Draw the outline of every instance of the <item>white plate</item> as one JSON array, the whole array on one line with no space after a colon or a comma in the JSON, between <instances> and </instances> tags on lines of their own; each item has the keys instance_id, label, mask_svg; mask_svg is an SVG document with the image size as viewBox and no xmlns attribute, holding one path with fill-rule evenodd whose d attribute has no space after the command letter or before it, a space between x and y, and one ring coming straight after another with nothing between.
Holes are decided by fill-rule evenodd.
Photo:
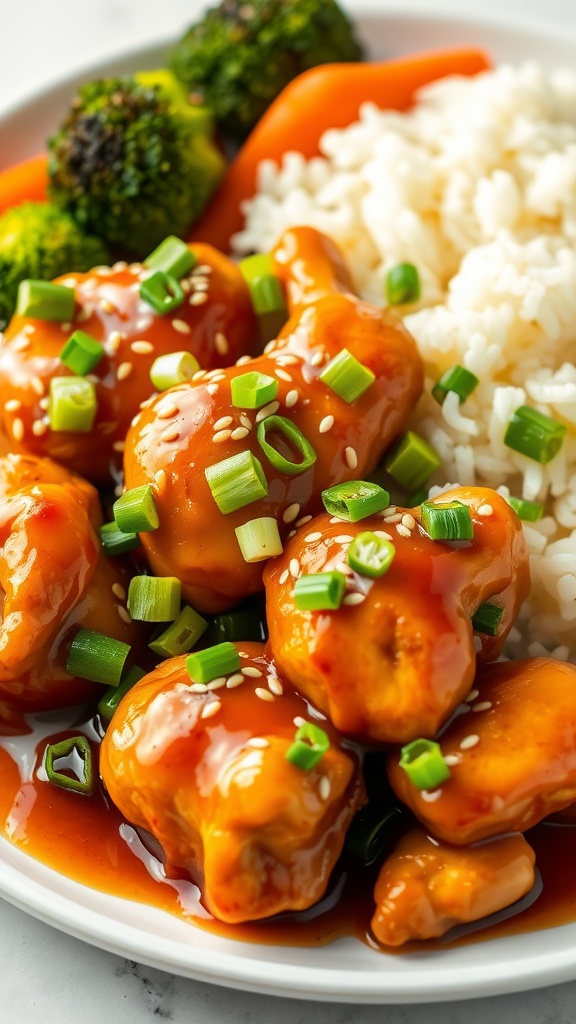
<instances>
[{"instance_id":1,"label":"white plate","mask_svg":"<svg viewBox=\"0 0 576 1024\"><path fill-rule=\"evenodd\" d=\"M360 1003L435 1001L504 993L576 979L576 924L447 950L433 949L424 953L391 956L374 951L351 938L317 949L252 945L229 940L204 932L156 909L108 896L78 884L49 869L0 838L0 894L15 905L71 935L111 951L181 975L228 986L270 994ZM391 56L412 51L465 44L483 46L498 60L536 59L549 66L573 64L576 53L576 30L538 25L516 27L488 20L368 14L361 19L361 30L375 56ZM77 83L95 75L128 71L161 63L163 48L154 47L87 70L16 108L0 121L0 153L9 154L11 163L39 151L47 134L55 127ZM362 5L365 10L377 11L378 0Z\"/></svg>"}]
</instances>

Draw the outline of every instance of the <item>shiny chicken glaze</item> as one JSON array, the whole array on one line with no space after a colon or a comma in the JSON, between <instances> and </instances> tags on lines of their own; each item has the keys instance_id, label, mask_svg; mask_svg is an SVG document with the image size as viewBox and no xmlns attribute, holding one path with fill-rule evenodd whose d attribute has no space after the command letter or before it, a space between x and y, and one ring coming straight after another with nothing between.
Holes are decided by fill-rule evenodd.
<instances>
[{"instance_id":1,"label":"shiny chicken glaze","mask_svg":"<svg viewBox=\"0 0 576 1024\"><path fill-rule=\"evenodd\" d=\"M76 301L75 318L69 323L51 322L14 315L0 345L0 401L4 428L14 450L49 456L94 481L107 481L114 466L120 467L126 432L141 403L155 391L150 379L150 367L159 355L188 349L207 370L227 365L253 349L258 332L248 288L236 264L210 246L199 243L192 246L198 262L184 281L185 302L171 313L162 316L139 297L139 284L152 272L139 264L98 267L87 273L68 273L54 282L74 288ZM92 431L82 433L56 432L49 428L46 408L51 378L73 373L59 359L64 344L77 328L103 344L104 355L93 371L98 409Z\"/></svg>"},{"instance_id":2,"label":"shiny chicken glaze","mask_svg":"<svg viewBox=\"0 0 576 1024\"><path fill-rule=\"evenodd\" d=\"M101 746L100 771L112 799L129 821L148 830L162 846L170 869L186 870L200 885L206 907L216 918L231 923L264 918L280 912L308 908L322 897L343 844L345 830L364 798L358 761L353 752L344 750L336 733L326 721L319 723L330 736L331 746L313 770L303 771L285 759L296 732L295 718L316 720L305 700L289 689L283 693L273 663L265 656L262 644L240 644L242 672L230 675L216 689L193 684L187 674L183 656L166 661L134 687L119 705Z\"/></svg>"},{"instance_id":3,"label":"shiny chicken glaze","mask_svg":"<svg viewBox=\"0 0 576 1024\"><path fill-rule=\"evenodd\" d=\"M391 754L389 760L389 779L396 793L434 835L450 843L464 845L513 830L525 831L556 811L560 811L576 800L576 666L544 658L536 658L488 666L479 673L467 712L456 716L439 740L443 753L451 767L451 777L431 793L416 789L398 763L398 754Z\"/></svg>"},{"instance_id":4,"label":"shiny chicken glaze","mask_svg":"<svg viewBox=\"0 0 576 1024\"><path fill-rule=\"evenodd\" d=\"M324 513L301 528L279 557L268 563L264 575L271 650L282 673L344 732L384 743L403 743L421 736L433 736L472 687L477 657L480 662L497 658L529 588L528 559L521 524L512 509L496 492L482 488L458 488L440 495L435 502L457 500L469 506L474 529L474 540L453 544L431 540L420 524L420 508L411 509L414 526L399 532L396 527L406 510L394 508L356 523L343 522ZM299 609L293 600L294 574L343 570L348 576L346 597L336 611L308 611ZM366 531L382 531L393 540L396 555L387 573L376 580L353 571L345 564L351 539ZM471 619L480 604L491 599L504 609L496 637L474 634Z\"/></svg>"},{"instance_id":5,"label":"shiny chicken glaze","mask_svg":"<svg viewBox=\"0 0 576 1024\"><path fill-rule=\"evenodd\" d=\"M278 339L267 347L265 354L249 362L172 389L146 405L129 432L125 452L125 482L128 489L149 483L155 488L160 528L141 537L154 573L179 577L185 596L199 611L222 611L262 588L262 564L244 562L234 530L250 520L268 516L276 519L283 539L301 518L319 510L321 489L369 473L396 435L402 430L422 388L422 365L412 338L395 318L353 296L341 256L333 244L313 229L301 228L285 233L274 254L286 286L291 316ZM248 449L260 460L267 480L268 495L224 516L218 509L204 474L208 467ZM311 443L317 456L314 466L290 476L272 466L256 438L257 425L272 412L291 420ZM319 379L324 367L345 347L377 377L366 392L350 405ZM230 380L249 371L258 371L279 380L277 399L259 410L245 410L231 406Z\"/></svg>"}]
</instances>

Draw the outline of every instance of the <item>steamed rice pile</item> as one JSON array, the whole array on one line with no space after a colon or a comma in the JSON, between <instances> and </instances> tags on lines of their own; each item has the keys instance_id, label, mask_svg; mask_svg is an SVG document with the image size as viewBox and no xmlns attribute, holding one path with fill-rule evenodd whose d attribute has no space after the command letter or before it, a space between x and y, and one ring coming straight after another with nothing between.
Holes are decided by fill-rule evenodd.
<instances>
[{"instance_id":1,"label":"steamed rice pile","mask_svg":"<svg viewBox=\"0 0 576 1024\"><path fill-rule=\"evenodd\" d=\"M417 265L422 283L422 300L405 314L405 322L417 340L426 368L426 388L411 425L435 447L444 464L432 483L480 484L545 504L547 514L537 523L524 525L532 560L532 593L511 636L510 653L576 658L576 75L570 71L546 72L533 64L515 68L505 66L471 79L449 78L422 89L416 107L408 113L383 112L366 103L355 125L323 134L321 157L306 162L300 154L287 154L281 169L269 161L261 164L258 195L246 205L246 227L234 240L235 252L268 251L286 227L307 223L329 234L344 248L360 295L382 305L387 269L401 261ZM568 433L558 456L545 467L513 452L502 443L512 411L526 403L568 425ZM462 406L452 393L441 408L430 396L431 385L452 365L461 364L479 377L481 384Z\"/></svg>"}]
</instances>

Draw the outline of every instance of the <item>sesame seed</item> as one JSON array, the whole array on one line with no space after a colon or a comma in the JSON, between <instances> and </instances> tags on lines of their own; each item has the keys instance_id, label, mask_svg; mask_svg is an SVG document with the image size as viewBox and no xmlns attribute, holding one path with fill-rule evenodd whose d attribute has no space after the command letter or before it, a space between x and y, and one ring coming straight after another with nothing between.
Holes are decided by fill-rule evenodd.
<instances>
[{"instance_id":1,"label":"sesame seed","mask_svg":"<svg viewBox=\"0 0 576 1024\"><path fill-rule=\"evenodd\" d=\"M423 801L432 803L439 799L442 792L441 788L437 788L437 789L433 791L423 790L419 791Z\"/></svg>"},{"instance_id":2,"label":"sesame seed","mask_svg":"<svg viewBox=\"0 0 576 1024\"><path fill-rule=\"evenodd\" d=\"M115 582L111 588L112 592L119 600L124 601L126 600L126 593L125 589L119 582Z\"/></svg>"},{"instance_id":3,"label":"sesame seed","mask_svg":"<svg viewBox=\"0 0 576 1024\"><path fill-rule=\"evenodd\" d=\"M282 516L283 521L287 524L293 522L297 517L300 511L300 505L297 503L293 503L286 508L283 513Z\"/></svg>"},{"instance_id":4,"label":"sesame seed","mask_svg":"<svg viewBox=\"0 0 576 1024\"><path fill-rule=\"evenodd\" d=\"M117 379L121 381L126 379L131 374L133 367L132 363L128 362L123 362L118 366L117 373Z\"/></svg>"},{"instance_id":5,"label":"sesame seed","mask_svg":"<svg viewBox=\"0 0 576 1024\"><path fill-rule=\"evenodd\" d=\"M388 540L394 540L391 534L385 531L381 530L373 531L375 536L381 539Z\"/></svg>"},{"instance_id":6,"label":"sesame seed","mask_svg":"<svg viewBox=\"0 0 576 1024\"><path fill-rule=\"evenodd\" d=\"M154 346L149 342L145 340L137 340L132 342L130 346L131 350L137 354L142 354L144 355L149 354L154 351Z\"/></svg>"},{"instance_id":7,"label":"sesame seed","mask_svg":"<svg viewBox=\"0 0 576 1024\"><path fill-rule=\"evenodd\" d=\"M300 570L300 564L298 558L293 558L290 560L289 567L290 575L294 578L298 577Z\"/></svg>"},{"instance_id":8,"label":"sesame seed","mask_svg":"<svg viewBox=\"0 0 576 1024\"><path fill-rule=\"evenodd\" d=\"M212 440L215 443L221 443L231 438L232 432L228 429L224 429L219 431L218 431L213 435Z\"/></svg>"},{"instance_id":9,"label":"sesame seed","mask_svg":"<svg viewBox=\"0 0 576 1024\"><path fill-rule=\"evenodd\" d=\"M206 686L206 691L211 691L219 689L225 686L227 681L225 676L220 676L222 677L217 677L209 682Z\"/></svg>"},{"instance_id":10,"label":"sesame seed","mask_svg":"<svg viewBox=\"0 0 576 1024\"><path fill-rule=\"evenodd\" d=\"M226 380L226 374L219 370L217 371L213 371L208 375L211 381L217 383Z\"/></svg>"},{"instance_id":11,"label":"sesame seed","mask_svg":"<svg viewBox=\"0 0 576 1024\"><path fill-rule=\"evenodd\" d=\"M97 276L104 277L110 276L112 272L111 268L106 265L101 265L94 269L93 273Z\"/></svg>"},{"instance_id":12,"label":"sesame seed","mask_svg":"<svg viewBox=\"0 0 576 1024\"><path fill-rule=\"evenodd\" d=\"M33 422L32 427L32 432L34 436L39 437L43 436L47 432L48 428L48 422L44 419L38 419Z\"/></svg>"},{"instance_id":13,"label":"sesame seed","mask_svg":"<svg viewBox=\"0 0 576 1024\"><path fill-rule=\"evenodd\" d=\"M135 415L131 421L131 427L135 428L138 424L140 420L141 416L141 414L139 413Z\"/></svg>"},{"instance_id":14,"label":"sesame seed","mask_svg":"<svg viewBox=\"0 0 576 1024\"><path fill-rule=\"evenodd\" d=\"M179 410L178 406L172 401L171 401L166 404L159 404L156 410L156 417L162 420L169 419L178 414Z\"/></svg>"},{"instance_id":15,"label":"sesame seed","mask_svg":"<svg viewBox=\"0 0 576 1024\"><path fill-rule=\"evenodd\" d=\"M448 754L444 756L445 764L449 767L455 766L461 763L462 759L459 754Z\"/></svg>"},{"instance_id":16,"label":"sesame seed","mask_svg":"<svg viewBox=\"0 0 576 1024\"><path fill-rule=\"evenodd\" d=\"M277 340L273 339L267 343L264 349L264 354L268 354L269 353L275 348L276 345L276 341Z\"/></svg>"},{"instance_id":17,"label":"sesame seed","mask_svg":"<svg viewBox=\"0 0 576 1024\"><path fill-rule=\"evenodd\" d=\"M40 408L44 410L48 410L50 403L50 399L46 396L40 400L38 404L39 404Z\"/></svg>"},{"instance_id":18,"label":"sesame seed","mask_svg":"<svg viewBox=\"0 0 576 1024\"><path fill-rule=\"evenodd\" d=\"M275 372L277 377L282 380L288 382L292 382L292 378L288 372L278 367Z\"/></svg>"},{"instance_id":19,"label":"sesame seed","mask_svg":"<svg viewBox=\"0 0 576 1024\"><path fill-rule=\"evenodd\" d=\"M320 797L323 801L327 801L329 799L331 791L331 786L329 778L323 775L319 781L319 793Z\"/></svg>"},{"instance_id":20,"label":"sesame seed","mask_svg":"<svg viewBox=\"0 0 576 1024\"><path fill-rule=\"evenodd\" d=\"M263 737L253 737L247 741L246 746L257 749L267 749L270 745L269 741Z\"/></svg>"},{"instance_id":21,"label":"sesame seed","mask_svg":"<svg viewBox=\"0 0 576 1024\"><path fill-rule=\"evenodd\" d=\"M493 508L489 503L485 503L478 508L477 513L479 516L486 517L490 517L494 512Z\"/></svg>"},{"instance_id":22,"label":"sesame seed","mask_svg":"<svg viewBox=\"0 0 576 1024\"><path fill-rule=\"evenodd\" d=\"M121 619L123 621L128 624L132 622L131 617L126 608L120 605L117 605L116 608L118 615Z\"/></svg>"},{"instance_id":23,"label":"sesame seed","mask_svg":"<svg viewBox=\"0 0 576 1024\"><path fill-rule=\"evenodd\" d=\"M213 273L213 269L210 265L206 264L200 264L195 267L192 273L192 276L199 275L197 276L209 275Z\"/></svg>"},{"instance_id":24,"label":"sesame seed","mask_svg":"<svg viewBox=\"0 0 576 1024\"><path fill-rule=\"evenodd\" d=\"M221 430L227 428L231 425L233 421L233 417L229 415L226 415L217 420L214 424L214 430L216 431Z\"/></svg>"},{"instance_id":25,"label":"sesame seed","mask_svg":"<svg viewBox=\"0 0 576 1024\"><path fill-rule=\"evenodd\" d=\"M295 536L297 531L294 529L288 533L288 539L291 539Z\"/></svg>"},{"instance_id":26,"label":"sesame seed","mask_svg":"<svg viewBox=\"0 0 576 1024\"><path fill-rule=\"evenodd\" d=\"M329 431L332 427L334 423L334 418L331 414L322 419L319 426L319 432L323 434Z\"/></svg>"},{"instance_id":27,"label":"sesame seed","mask_svg":"<svg viewBox=\"0 0 576 1024\"><path fill-rule=\"evenodd\" d=\"M475 734L470 734L463 739L459 745L461 750L467 750L472 748L478 744L480 740L479 736Z\"/></svg>"},{"instance_id":28,"label":"sesame seed","mask_svg":"<svg viewBox=\"0 0 576 1024\"><path fill-rule=\"evenodd\" d=\"M22 441L24 434L24 424L21 418L15 418L12 424L12 432L14 439L18 442Z\"/></svg>"},{"instance_id":29,"label":"sesame seed","mask_svg":"<svg viewBox=\"0 0 576 1024\"><path fill-rule=\"evenodd\" d=\"M243 355L237 359L235 365L237 366L241 366L246 364L250 362L252 357L248 355Z\"/></svg>"},{"instance_id":30,"label":"sesame seed","mask_svg":"<svg viewBox=\"0 0 576 1024\"><path fill-rule=\"evenodd\" d=\"M105 343L104 347L106 351L109 355L113 355L117 352L120 345L122 341L122 337L121 333L117 331L112 331Z\"/></svg>"},{"instance_id":31,"label":"sesame seed","mask_svg":"<svg viewBox=\"0 0 576 1024\"><path fill-rule=\"evenodd\" d=\"M7 412L15 412L19 410L22 406L22 402L17 399L13 399L6 402L4 407Z\"/></svg>"},{"instance_id":32,"label":"sesame seed","mask_svg":"<svg viewBox=\"0 0 576 1024\"><path fill-rule=\"evenodd\" d=\"M107 298L102 298L99 303L100 308L104 313L111 314L115 311L115 307L113 303Z\"/></svg>"},{"instance_id":33,"label":"sesame seed","mask_svg":"<svg viewBox=\"0 0 576 1024\"><path fill-rule=\"evenodd\" d=\"M244 682L244 677L241 672L231 674L226 681L226 688L234 688L240 685Z\"/></svg>"},{"instance_id":34,"label":"sesame seed","mask_svg":"<svg viewBox=\"0 0 576 1024\"><path fill-rule=\"evenodd\" d=\"M185 334L191 334L191 329L190 325L181 319L176 318L171 321L173 327L178 333Z\"/></svg>"},{"instance_id":35,"label":"sesame seed","mask_svg":"<svg viewBox=\"0 0 576 1024\"><path fill-rule=\"evenodd\" d=\"M267 679L268 686L270 691L277 696L281 696L283 693L283 688L282 684L280 680L277 676L273 675L269 675Z\"/></svg>"},{"instance_id":36,"label":"sesame seed","mask_svg":"<svg viewBox=\"0 0 576 1024\"><path fill-rule=\"evenodd\" d=\"M252 427L252 423L248 416L244 413L241 413L239 418L242 425L249 431Z\"/></svg>"},{"instance_id":37,"label":"sesame seed","mask_svg":"<svg viewBox=\"0 0 576 1024\"><path fill-rule=\"evenodd\" d=\"M112 268L113 271L118 273L127 269L128 265L126 261L117 261Z\"/></svg>"},{"instance_id":38,"label":"sesame seed","mask_svg":"<svg viewBox=\"0 0 576 1024\"><path fill-rule=\"evenodd\" d=\"M242 675L252 678L260 678L262 675L262 671L255 667L249 666L241 669Z\"/></svg>"},{"instance_id":39,"label":"sesame seed","mask_svg":"<svg viewBox=\"0 0 576 1024\"><path fill-rule=\"evenodd\" d=\"M492 707L492 702L488 701L484 701L476 704L472 706L471 710L474 712L479 712L483 711L488 710Z\"/></svg>"},{"instance_id":40,"label":"sesame seed","mask_svg":"<svg viewBox=\"0 0 576 1024\"><path fill-rule=\"evenodd\" d=\"M479 690L477 689L472 689L469 693L465 699L466 702L472 701L476 699L477 698L479 694Z\"/></svg>"},{"instance_id":41,"label":"sesame seed","mask_svg":"<svg viewBox=\"0 0 576 1024\"><path fill-rule=\"evenodd\" d=\"M112 447L115 452L123 453L125 448L125 442L122 440L118 440L113 443Z\"/></svg>"},{"instance_id":42,"label":"sesame seed","mask_svg":"<svg viewBox=\"0 0 576 1024\"><path fill-rule=\"evenodd\" d=\"M276 361L279 365L283 366L288 365L294 365L298 363L298 359L295 355L281 353L277 356Z\"/></svg>"},{"instance_id":43,"label":"sesame seed","mask_svg":"<svg viewBox=\"0 0 576 1024\"><path fill-rule=\"evenodd\" d=\"M189 687L189 691L195 693L205 693L206 689L205 684L198 683L194 683Z\"/></svg>"},{"instance_id":44,"label":"sesame seed","mask_svg":"<svg viewBox=\"0 0 576 1024\"><path fill-rule=\"evenodd\" d=\"M312 517L310 514L303 516L296 521L295 525L298 527L302 526L311 521Z\"/></svg>"},{"instance_id":45,"label":"sesame seed","mask_svg":"<svg viewBox=\"0 0 576 1024\"><path fill-rule=\"evenodd\" d=\"M207 386L207 392L213 396L218 392L218 384L216 383L212 383Z\"/></svg>"},{"instance_id":46,"label":"sesame seed","mask_svg":"<svg viewBox=\"0 0 576 1024\"><path fill-rule=\"evenodd\" d=\"M31 343L28 337L22 337L13 342L13 348L15 352L21 352L25 351L30 347Z\"/></svg>"},{"instance_id":47,"label":"sesame seed","mask_svg":"<svg viewBox=\"0 0 576 1024\"><path fill-rule=\"evenodd\" d=\"M297 389L291 389L287 394L285 398L285 404L287 408L291 408L297 404L299 397L299 393Z\"/></svg>"},{"instance_id":48,"label":"sesame seed","mask_svg":"<svg viewBox=\"0 0 576 1024\"><path fill-rule=\"evenodd\" d=\"M347 464L350 469L356 469L358 464L358 458L355 449L351 447L347 447L345 450L345 460Z\"/></svg>"},{"instance_id":49,"label":"sesame seed","mask_svg":"<svg viewBox=\"0 0 576 1024\"><path fill-rule=\"evenodd\" d=\"M342 603L348 606L355 606L360 604L364 602L366 595L356 592L352 592L344 596Z\"/></svg>"},{"instance_id":50,"label":"sesame seed","mask_svg":"<svg viewBox=\"0 0 576 1024\"><path fill-rule=\"evenodd\" d=\"M198 292L205 292L208 290L210 282L201 276L199 275L194 277L192 284L193 288Z\"/></svg>"},{"instance_id":51,"label":"sesame seed","mask_svg":"<svg viewBox=\"0 0 576 1024\"><path fill-rule=\"evenodd\" d=\"M140 317L136 322L136 327L138 331L143 332L148 330L152 324L152 317L150 316Z\"/></svg>"},{"instance_id":52,"label":"sesame seed","mask_svg":"<svg viewBox=\"0 0 576 1024\"><path fill-rule=\"evenodd\" d=\"M226 355L229 350L229 343L227 337L221 332L217 332L215 335L214 341L217 352L221 355Z\"/></svg>"},{"instance_id":53,"label":"sesame seed","mask_svg":"<svg viewBox=\"0 0 576 1024\"><path fill-rule=\"evenodd\" d=\"M310 361L312 366L319 366L324 362L325 358L325 353L322 351L315 352Z\"/></svg>"},{"instance_id":54,"label":"sesame seed","mask_svg":"<svg viewBox=\"0 0 576 1024\"><path fill-rule=\"evenodd\" d=\"M167 475L165 469L159 469L155 474L154 479L158 492L162 492L165 488L167 481Z\"/></svg>"},{"instance_id":55,"label":"sesame seed","mask_svg":"<svg viewBox=\"0 0 576 1024\"><path fill-rule=\"evenodd\" d=\"M205 719L210 718L217 714L221 708L221 703L218 699L205 704L202 710L201 714L201 718Z\"/></svg>"},{"instance_id":56,"label":"sesame seed","mask_svg":"<svg viewBox=\"0 0 576 1024\"><path fill-rule=\"evenodd\" d=\"M345 535L341 534L343 535L339 535L334 538L334 542L339 543L349 543L351 542L353 538L349 535Z\"/></svg>"},{"instance_id":57,"label":"sesame seed","mask_svg":"<svg viewBox=\"0 0 576 1024\"><path fill-rule=\"evenodd\" d=\"M267 690L261 687L256 687L254 692L257 697L262 700L266 702L274 702L275 698L274 694Z\"/></svg>"},{"instance_id":58,"label":"sesame seed","mask_svg":"<svg viewBox=\"0 0 576 1024\"><path fill-rule=\"evenodd\" d=\"M189 304L193 306L197 306L202 304L206 302L208 297L205 292L194 292L189 299Z\"/></svg>"},{"instance_id":59,"label":"sesame seed","mask_svg":"<svg viewBox=\"0 0 576 1024\"><path fill-rule=\"evenodd\" d=\"M416 521L410 513L405 513L402 517L401 521L403 526L410 530L410 531L414 529L416 525Z\"/></svg>"},{"instance_id":60,"label":"sesame seed","mask_svg":"<svg viewBox=\"0 0 576 1024\"><path fill-rule=\"evenodd\" d=\"M306 719L301 716L296 716L293 720L293 724L298 728L300 728L305 725L307 724Z\"/></svg>"},{"instance_id":61,"label":"sesame seed","mask_svg":"<svg viewBox=\"0 0 576 1024\"><path fill-rule=\"evenodd\" d=\"M245 427L236 427L231 433L231 440L240 440L244 438L249 434L249 430Z\"/></svg>"},{"instance_id":62,"label":"sesame seed","mask_svg":"<svg viewBox=\"0 0 576 1024\"><path fill-rule=\"evenodd\" d=\"M179 428L171 426L167 428L160 434L160 440L167 443L174 441L178 439L180 435Z\"/></svg>"},{"instance_id":63,"label":"sesame seed","mask_svg":"<svg viewBox=\"0 0 576 1024\"><path fill-rule=\"evenodd\" d=\"M411 538L411 531L406 526L399 522L396 526L397 533L401 536L405 538Z\"/></svg>"},{"instance_id":64,"label":"sesame seed","mask_svg":"<svg viewBox=\"0 0 576 1024\"><path fill-rule=\"evenodd\" d=\"M393 513L383 517L385 522L391 524L397 523L401 523L402 515L399 513Z\"/></svg>"},{"instance_id":65,"label":"sesame seed","mask_svg":"<svg viewBox=\"0 0 576 1024\"><path fill-rule=\"evenodd\" d=\"M482 651L482 640L480 636L474 634L473 641L473 645L475 653L478 654Z\"/></svg>"},{"instance_id":66,"label":"sesame seed","mask_svg":"<svg viewBox=\"0 0 576 1024\"><path fill-rule=\"evenodd\" d=\"M285 569L282 573L279 579L279 583L280 585L284 585L289 577L290 574L288 569Z\"/></svg>"},{"instance_id":67,"label":"sesame seed","mask_svg":"<svg viewBox=\"0 0 576 1024\"><path fill-rule=\"evenodd\" d=\"M206 375L206 371L202 369L200 369L193 374L191 379L192 381L196 381L201 379Z\"/></svg>"},{"instance_id":68,"label":"sesame seed","mask_svg":"<svg viewBox=\"0 0 576 1024\"><path fill-rule=\"evenodd\" d=\"M257 424L261 422L269 416L275 414L279 407L279 402L273 401L260 409L256 416L255 421Z\"/></svg>"},{"instance_id":69,"label":"sesame seed","mask_svg":"<svg viewBox=\"0 0 576 1024\"><path fill-rule=\"evenodd\" d=\"M329 522L332 524L340 524L346 521L338 517L335 516L330 518Z\"/></svg>"},{"instance_id":70,"label":"sesame seed","mask_svg":"<svg viewBox=\"0 0 576 1024\"><path fill-rule=\"evenodd\" d=\"M37 395L42 396L45 394L46 389L43 381L39 376L35 375L30 379L30 383L33 390Z\"/></svg>"},{"instance_id":71,"label":"sesame seed","mask_svg":"<svg viewBox=\"0 0 576 1024\"><path fill-rule=\"evenodd\" d=\"M306 542L313 542L322 539L322 533L318 531L309 534L304 538Z\"/></svg>"}]
</instances>

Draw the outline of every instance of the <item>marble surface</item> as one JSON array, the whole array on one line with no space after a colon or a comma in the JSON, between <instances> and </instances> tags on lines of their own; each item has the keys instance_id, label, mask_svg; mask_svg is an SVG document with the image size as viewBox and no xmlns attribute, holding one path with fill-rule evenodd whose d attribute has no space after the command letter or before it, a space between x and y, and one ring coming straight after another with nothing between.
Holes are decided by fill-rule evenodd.
<instances>
[{"instance_id":1,"label":"marble surface","mask_svg":"<svg viewBox=\"0 0 576 1024\"><path fill-rule=\"evenodd\" d=\"M104 952L60 933L0 900L0 974L2 981L2 1018L16 1024L59 1024L64 1020L80 1020L85 1024L156 1020L210 1024L242 1024L262 1019L280 1024L299 1024L313 1015L314 1024L374 1024L385 1019L390 1024L474 1024L494 1020L501 1024L573 1024L576 983L490 999L423 1006L363 1007L314 1003L240 993L175 977ZM189 0L0 0L0 114L15 102L65 74L113 53L179 33L202 4ZM381 8L454 11L477 10L576 23L576 6L572 0L406 0L401 4L382 0Z\"/></svg>"}]
</instances>

